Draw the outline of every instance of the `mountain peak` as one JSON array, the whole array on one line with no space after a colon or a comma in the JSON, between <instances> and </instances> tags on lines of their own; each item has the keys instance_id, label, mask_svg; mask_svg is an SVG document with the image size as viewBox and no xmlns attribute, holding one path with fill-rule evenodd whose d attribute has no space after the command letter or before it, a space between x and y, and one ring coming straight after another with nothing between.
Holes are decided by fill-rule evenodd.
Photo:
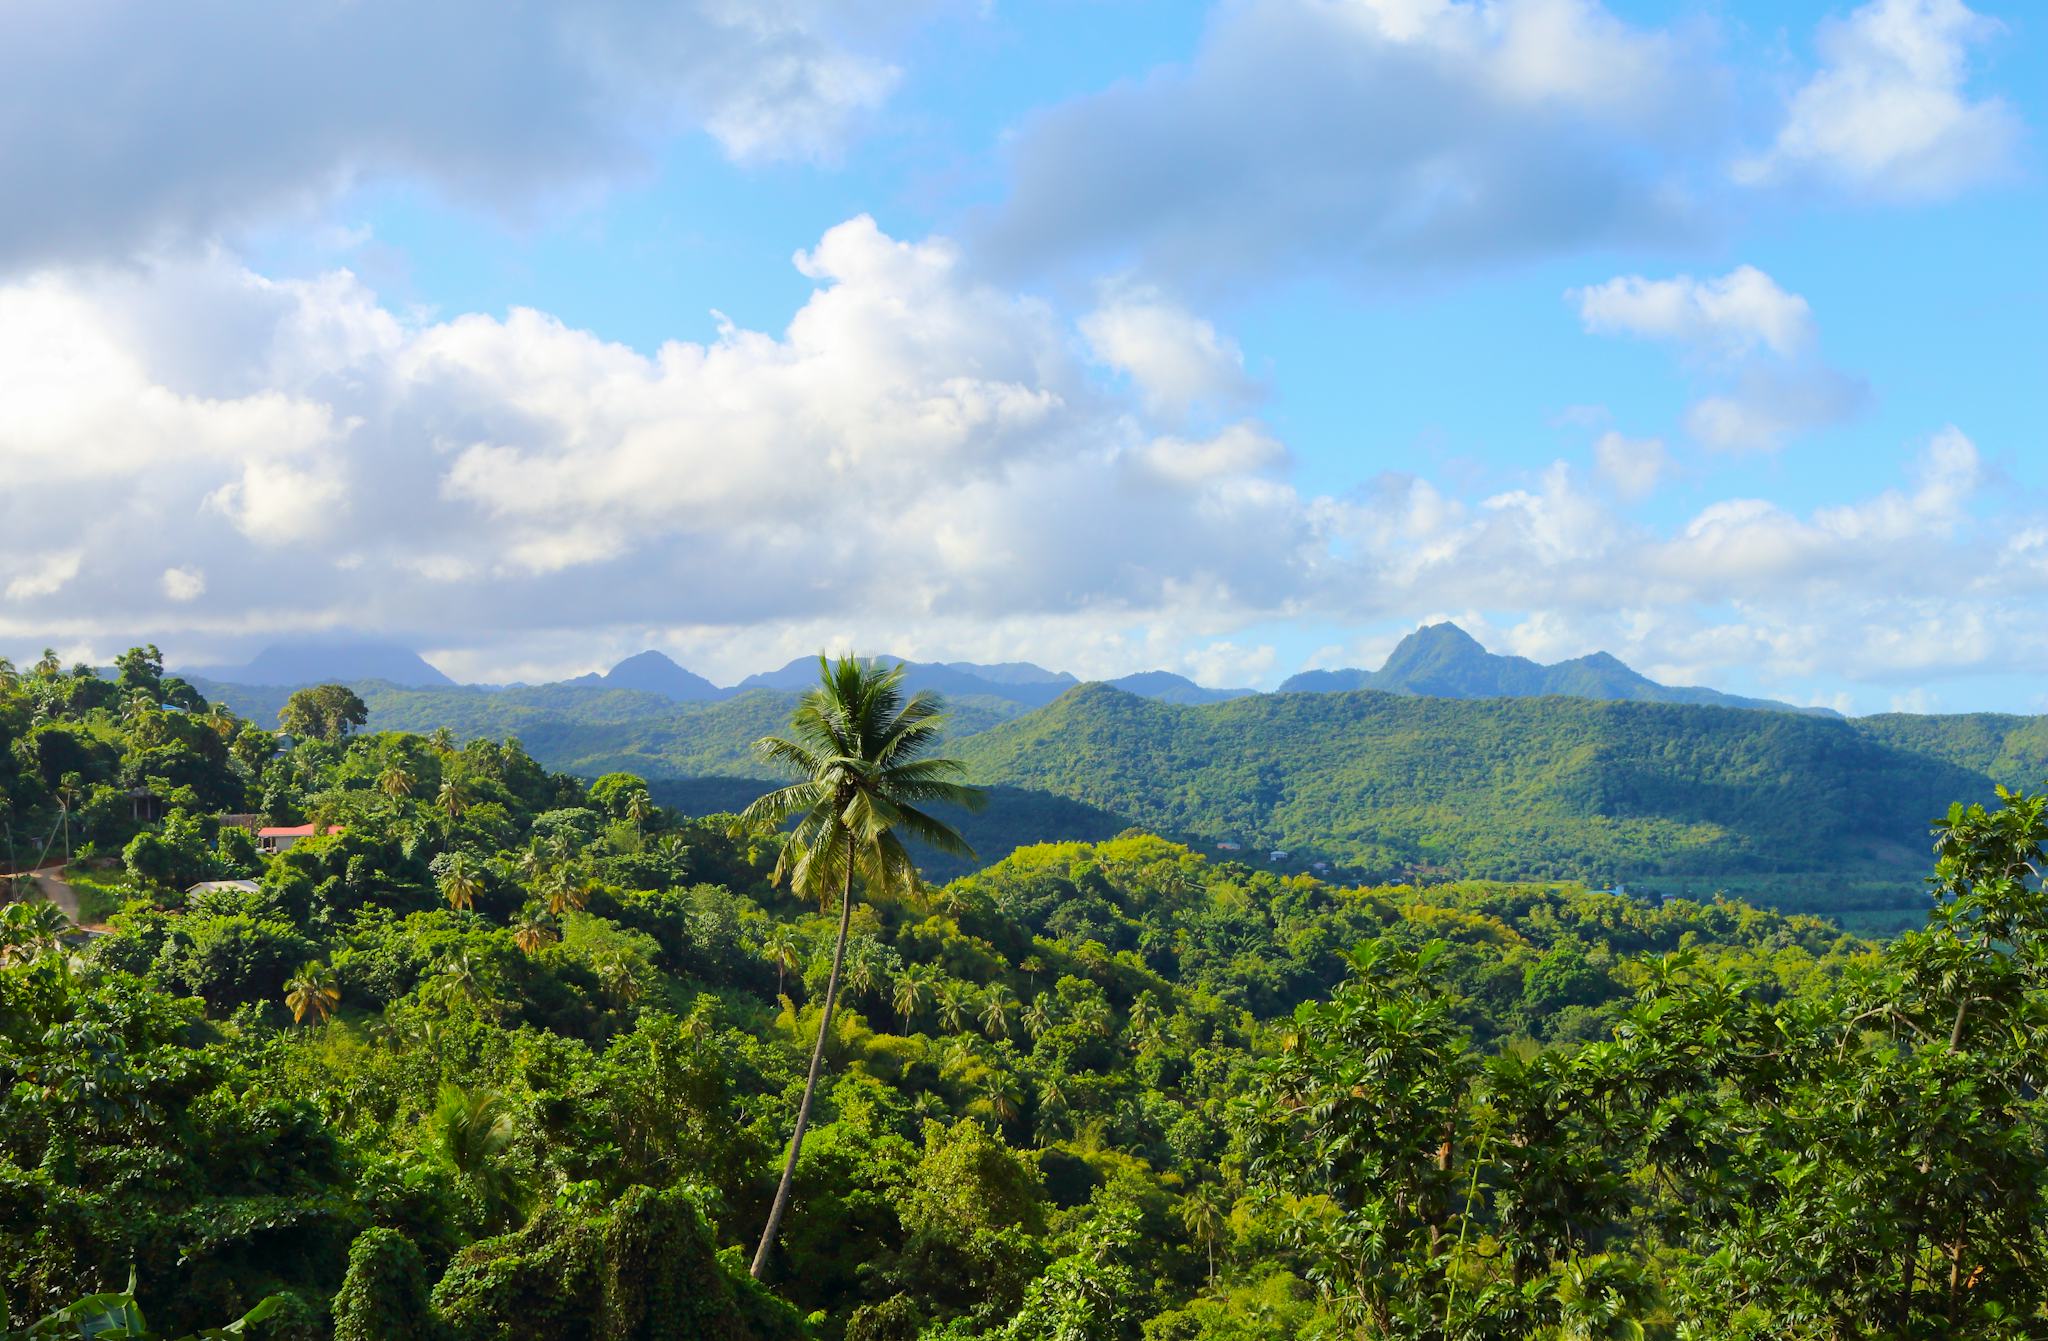
<instances>
[{"instance_id":1,"label":"mountain peak","mask_svg":"<svg viewBox=\"0 0 2048 1341\"><path fill-rule=\"evenodd\" d=\"M1687 703L1798 712L1811 711L1780 702L1744 698L1704 688L1664 686L1641 675L1607 652L1597 652L1548 666L1520 656L1493 654L1454 623L1444 622L1420 627L1403 638L1377 672L1355 669L1303 672L1282 684L1282 692L1339 692L1366 688L1418 696L1465 699L1531 697L1554 695L1589 699Z\"/></svg>"},{"instance_id":2,"label":"mountain peak","mask_svg":"<svg viewBox=\"0 0 2048 1341\"><path fill-rule=\"evenodd\" d=\"M659 651L647 650L625 658L602 675L592 673L569 682L609 689L625 689L656 694L678 701L700 701L722 698L726 693L708 680L689 671Z\"/></svg>"},{"instance_id":3,"label":"mountain peak","mask_svg":"<svg viewBox=\"0 0 2048 1341\"><path fill-rule=\"evenodd\" d=\"M281 687L380 680L407 687L451 687L455 682L408 647L392 642L334 637L296 639L269 645L243 665L194 668L185 673L232 684Z\"/></svg>"}]
</instances>

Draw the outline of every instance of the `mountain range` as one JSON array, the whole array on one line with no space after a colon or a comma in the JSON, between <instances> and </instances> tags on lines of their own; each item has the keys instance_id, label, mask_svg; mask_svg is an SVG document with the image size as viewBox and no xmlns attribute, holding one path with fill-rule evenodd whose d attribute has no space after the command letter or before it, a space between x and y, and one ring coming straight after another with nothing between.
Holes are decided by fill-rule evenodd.
<instances>
[{"instance_id":1,"label":"mountain range","mask_svg":"<svg viewBox=\"0 0 2048 1341\"><path fill-rule=\"evenodd\" d=\"M1740 697L1708 688L1667 686L1648 679L1608 653L1600 652L1548 665L1517 656L1492 654L1455 623L1427 625L1404 638L1377 672L1361 669L1313 670L1294 675L1280 685L1280 692L1338 692L1369 688L1409 695L1463 699L1559 696L1603 700L1679 703L1836 715L1827 708L1803 708L1777 701Z\"/></svg>"},{"instance_id":2,"label":"mountain range","mask_svg":"<svg viewBox=\"0 0 2048 1341\"><path fill-rule=\"evenodd\" d=\"M1352 669L1303 671L1282 683L1280 693L1339 692L1368 688L1409 695L1456 698L1565 696L1591 699L1681 703L1825 714L1830 710L1737 696L1706 688L1665 686L1642 676L1605 651L1546 666L1521 657L1493 654L1455 624L1439 622L1406 635L1378 671ZM451 687L456 683L409 649L386 643L325 641L271 646L246 665L193 669L186 676L235 685L292 686L324 682L382 681L406 687ZM816 657L798 657L779 668L746 676L734 687L721 687L652 649L627 658L603 673L593 672L556 683L577 688L640 691L680 703L716 701L753 690L798 691L816 682ZM1031 708L1047 705L1081 682L1076 676L1029 663L919 662L881 654L870 661L903 665L908 689L934 691L951 698L984 696ZM1154 669L1104 682L1135 696L1178 704L1216 703L1256 694L1251 688L1208 688L1174 672Z\"/></svg>"}]
</instances>

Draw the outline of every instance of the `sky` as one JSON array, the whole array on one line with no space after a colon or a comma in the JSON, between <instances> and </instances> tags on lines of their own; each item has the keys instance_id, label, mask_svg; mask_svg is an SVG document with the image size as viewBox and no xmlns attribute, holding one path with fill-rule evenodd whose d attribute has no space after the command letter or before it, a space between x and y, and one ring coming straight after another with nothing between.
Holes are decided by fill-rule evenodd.
<instances>
[{"instance_id":1,"label":"sky","mask_svg":"<svg viewBox=\"0 0 2048 1341\"><path fill-rule=\"evenodd\" d=\"M862 0L675 0L671 3L0 0L0 655L98 660L143 640L185 665L234 660L281 638L368 634L403 641L458 678L501 682L575 675L651 647L722 683L821 649L1038 664L1096 677L1156 668L1265 689L1304 667L1373 666L1416 624L1453 618L1493 649L1548 661L1607 649L1653 677L1862 711L2048 710L2048 189L2048 11L2028 3L1573 0Z\"/></svg>"}]
</instances>

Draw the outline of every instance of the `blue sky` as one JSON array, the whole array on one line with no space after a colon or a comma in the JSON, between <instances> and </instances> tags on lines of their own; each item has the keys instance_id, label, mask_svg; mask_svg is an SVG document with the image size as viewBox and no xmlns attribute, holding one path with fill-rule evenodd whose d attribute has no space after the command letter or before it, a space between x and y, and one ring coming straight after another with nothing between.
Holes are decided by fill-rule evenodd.
<instances>
[{"instance_id":1,"label":"blue sky","mask_svg":"<svg viewBox=\"0 0 2048 1341\"><path fill-rule=\"evenodd\" d=\"M199 662L284 634L348 629L403 637L458 674L493 679L574 673L651 645L722 681L825 644L938 658L1029 659L1094 675L1166 665L1208 682L1270 685L1305 665L1372 664L1417 621L1455 617L1493 647L1550 660L1606 647L1654 675L1844 707L2048 711L2048 443L2048 247L2040 152L2048 23L2022 4L1597 4L1590 0L1245 0L863 5L596 7L573 23L544 8L449 5L430 26L379 0L290 16L222 2L126 28L117 4L11 6L0 74L26 94L0 137L0 169L37 208L0 229L0 340L28 412L0 445L21 486L0 502L17 547L0 559L0 650L102 655L135 636Z\"/></svg>"}]
</instances>

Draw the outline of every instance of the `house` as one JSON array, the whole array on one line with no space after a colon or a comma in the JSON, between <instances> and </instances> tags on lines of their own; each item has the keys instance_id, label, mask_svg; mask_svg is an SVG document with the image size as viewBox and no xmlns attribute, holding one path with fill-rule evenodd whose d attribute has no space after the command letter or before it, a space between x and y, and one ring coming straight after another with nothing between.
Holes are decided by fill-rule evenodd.
<instances>
[{"instance_id":1,"label":"house","mask_svg":"<svg viewBox=\"0 0 2048 1341\"><path fill-rule=\"evenodd\" d=\"M213 892L227 891L260 892L260 886L256 881L247 879L201 881L186 888L184 892L189 896Z\"/></svg>"},{"instance_id":2,"label":"house","mask_svg":"<svg viewBox=\"0 0 2048 1341\"><path fill-rule=\"evenodd\" d=\"M1274 862L1281 862L1287 860L1290 855L1290 851L1283 849L1274 849L1269 854L1269 859Z\"/></svg>"},{"instance_id":3,"label":"house","mask_svg":"<svg viewBox=\"0 0 2048 1341\"><path fill-rule=\"evenodd\" d=\"M284 851L301 839L315 836L316 830L313 824L295 826L271 827L260 828L257 832L258 845L260 850L267 854L273 854ZM330 825L321 832L330 835L342 832L342 826Z\"/></svg>"},{"instance_id":4,"label":"house","mask_svg":"<svg viewBox=\"0 0 2048 1341\"><path fill-rule=\"evenodd\" d=\"M138 823L155 823L163 818L165 807L163 799L145 785L129 788L127 795L131 803L131 819Z\"/></svg>"},{"instance_id":5,"label":"house","mask_svg":"<svg viewBox=\"0 0 2048 1341\"><path fill-rule=\"evenodd\" d=\"M1236 852L1241 850L1241 844L1234 841L1225 840L1219 842L1215 845L1219 851Z\"/></svg>"}]
</instances>

